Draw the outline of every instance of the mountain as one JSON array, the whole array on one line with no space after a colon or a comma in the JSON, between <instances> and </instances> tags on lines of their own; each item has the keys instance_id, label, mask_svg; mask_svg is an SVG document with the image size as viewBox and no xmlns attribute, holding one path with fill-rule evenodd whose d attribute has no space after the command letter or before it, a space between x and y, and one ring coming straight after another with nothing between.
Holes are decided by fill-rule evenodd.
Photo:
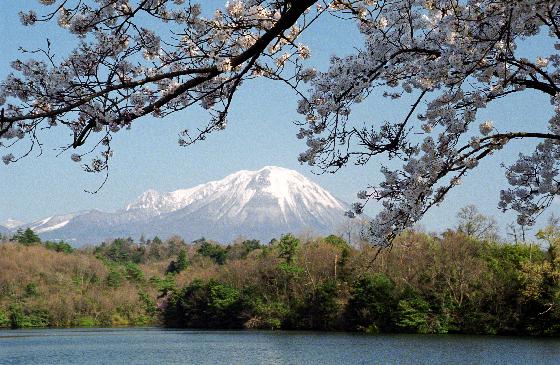
<instances>
[{"instance_id":1,"label":"mountain","mask_svg":"<svg viewBox=\"0 0 560 365\"><path fill-rule=\"evenodd\" d=\"M24 224L25 223L20 221L10 218L1 223L0 221L0 226L6 229L11 230L16 228Z\"/></svg>"},{"instance_id":2,"label":"mountain","mask_svg":"<svg viewBox=\"0 0 560 365\"><path fill-rule=\"evenodd\" d=\"M63 215L53 216L48 217L28 224L23 224L24 227L33 229L37 233L41 234L46 232L55 231L63 227L69 223L72 219L84 213L85 212L80 212L76 213L72 213Z\"/></svg>"},{"instance_id":3,"label":"mountain","mask_svg":"<svg viewBox=\"0 0 560 365\"><path fill-rule=\"evenodd\" d=\"M340 228L345 219L344 214L349 206L318 185L295 171L279 167L268 166L256 171L241 170L218 181L213 181L190 188L163 193L153 190L147 191L123 209L112 213L93 210L49 217L27 225L32 228L44 239L62 239L82 244L89 243L98 243L105 239L117 237L152 237L157 235L163 238L177 234L188 240L204 237L222 242L228 242L241 235L266 241L285 233L311 232L317 234L329 234Z\"/></svg>"}]
</instances>

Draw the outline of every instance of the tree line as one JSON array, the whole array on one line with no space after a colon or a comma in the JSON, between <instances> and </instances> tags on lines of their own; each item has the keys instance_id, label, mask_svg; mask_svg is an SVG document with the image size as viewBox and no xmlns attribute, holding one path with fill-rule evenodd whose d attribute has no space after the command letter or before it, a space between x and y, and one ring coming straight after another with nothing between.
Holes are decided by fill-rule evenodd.
<instances>
[{"instance_id":1,"label":"tree line","mask_svg":"<svg viewBox=\"0 0 560 365\"><path fill-rule=\"evenodd\" d=\"M397 242L391 250L381 250L366 244L350 245L339 236L302 237L286 234L267 243L242 238L226 246L204 238L188 243L177 237L166 239L117 239L95 247L68 250L58 249L50 243L28 242L32 232L17 234L14 241L0 245L0 326L11 327L154 325L191 328L334 330L357 331L372 333L456 333L554 335L559 334L560 312L560 230L552 225L536 234L541 244L499 242L465 233L465 225L438 235L410 230L397 237Z\"/></svg>"}]
</instances>

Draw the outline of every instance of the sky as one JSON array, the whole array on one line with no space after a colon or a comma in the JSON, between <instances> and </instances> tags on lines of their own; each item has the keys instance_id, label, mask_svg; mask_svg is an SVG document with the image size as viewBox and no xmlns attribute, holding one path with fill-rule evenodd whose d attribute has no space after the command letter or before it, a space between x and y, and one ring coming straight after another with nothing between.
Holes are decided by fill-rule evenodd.
<instances>
[{"instance_id":1,"label":"sky","mask_svg":"<svg viewBox=\"0 0 560 365\"><path fill-rule=\"evenodd\" d=\"M0 223L10 218L29 222L52 215L90 209L114 211L123 207L149 188L163 192L190 187L223 177L240 169L255 170L267 165L280 166L296 170L319 184L344 201L354 202L358 191L370 184L380 182L379 163L371 163L366 166L347 166L335 174L321 174L319 169L297 163L298 155L306 149L305 142L296 138L299 127L293 123L301 119L296 112L297 96L282 85L264 80L246 82L237 94L231 109L228 126L225 130L211 135L204 141L188 148L180 147L177 142L179 130L203 125L209 115L195 108L159 119L147 117L135 123L131 130L118 133L113 138L114 157L111 162L109 180L97 195L84 192L97 188L102 177L84 173L79 165L71 161L69 152L57 157L57 148L69 140L68 131L61 130L51 131L41 139L44 145L41 156L37 152L14 164L0 166ZM515 219L512 213L502 213L497 208L500 189L507 187L501 164L509 164L515 160L519 152L529 153L532 145L525 142L515 142L484 162L463 180L463 184L453 190L442 205L429 212L420 224L427 230L438 232L456 225L456 213L462 207L473 203L481 212L495 217L503 228ZM19 47L34 49L45 45L48 37L61 55L70 50L76 39L53 24L42 24L32 27L22 27L17 16L17 11L38 8L36 0L11 0L4 3L0 11L3 20L0 24L0 79L5 78L10 71L9 64L13 59L29 57L18 52ZM542 130L553 112L548 99L535 93L526 93L496 103L478 114L481 121L489 119L509 130ZM302 41L310 46L312 53L311 64L319 70L325 70L332 55L344 55L352 52L353 47L360 47L360 37L353 23L345 23L326 17L303 35ZM408 110L407 100L396 102L381 98L370 98L354 112L353 118L373 123L400 119ZM531 55L545 55L550 46L544 36L522 45L521 51ZM560 206L555 202L536 226L542 226L550 213L558 214ZM202 1L205 10L221 7L225 1ZM365 208L368 215L374 215L379 206L371 204Z\"/></svg>"}]
</instances>

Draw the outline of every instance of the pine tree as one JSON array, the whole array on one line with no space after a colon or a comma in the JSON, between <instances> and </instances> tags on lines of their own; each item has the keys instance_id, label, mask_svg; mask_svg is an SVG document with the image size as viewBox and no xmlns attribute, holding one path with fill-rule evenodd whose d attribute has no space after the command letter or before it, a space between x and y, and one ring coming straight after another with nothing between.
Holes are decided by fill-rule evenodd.
<instances>
[{"instance_id":1,"label":"pine tree","mask_svg":"<svg viewBox=\"0 0 560 365\"><path fill-rule=\"evenodd\" d=\"M188 262L187 255L185 250L181 250L178 256L176 264L176 272L178 273L184 271L188 266Z\"/></svg>"},{"instance_id":2,"label":"pine tree","mask_svg":"<svg viewBox=\"0 0 560 365\"><path fill-rule=\"evenodd\" d=\"M14 238L18 243L20 243L26 245L31 245L36 243L40 243L41 241L39 237L31 228L27 228L24 232L20 229L19 228Z\"/></svg>"}]
</instances>

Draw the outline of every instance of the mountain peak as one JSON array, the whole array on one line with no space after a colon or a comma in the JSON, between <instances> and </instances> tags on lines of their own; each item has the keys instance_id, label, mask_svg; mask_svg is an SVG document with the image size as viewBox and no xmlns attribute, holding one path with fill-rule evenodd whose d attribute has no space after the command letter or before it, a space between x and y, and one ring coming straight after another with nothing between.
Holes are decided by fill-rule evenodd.
<instances>
[{"instance_id":1,"label":"mountain peak","mask_svg":"<svg viewBox=\"0 0 560 365\"><path fill-rule=\"evenodd\" d=\"M139 209L143 209L156 208L157 204L161 197L160 193L154 189L149 189L143 193L137 198L136 202L132 204L128 204L125 210Z\"/></svg>"},{"instance_id":2,"label":"mountain peak","mask_svg":"<svg viewBox=\"0 0 560 365\"><path fill-rule=\"evenodd\" d=\"M263 167L257 172L264 171L281 171L295 173L300 174L293 170L286 168L272 165L268 165Z\"/></svg>"}]
</instances>

